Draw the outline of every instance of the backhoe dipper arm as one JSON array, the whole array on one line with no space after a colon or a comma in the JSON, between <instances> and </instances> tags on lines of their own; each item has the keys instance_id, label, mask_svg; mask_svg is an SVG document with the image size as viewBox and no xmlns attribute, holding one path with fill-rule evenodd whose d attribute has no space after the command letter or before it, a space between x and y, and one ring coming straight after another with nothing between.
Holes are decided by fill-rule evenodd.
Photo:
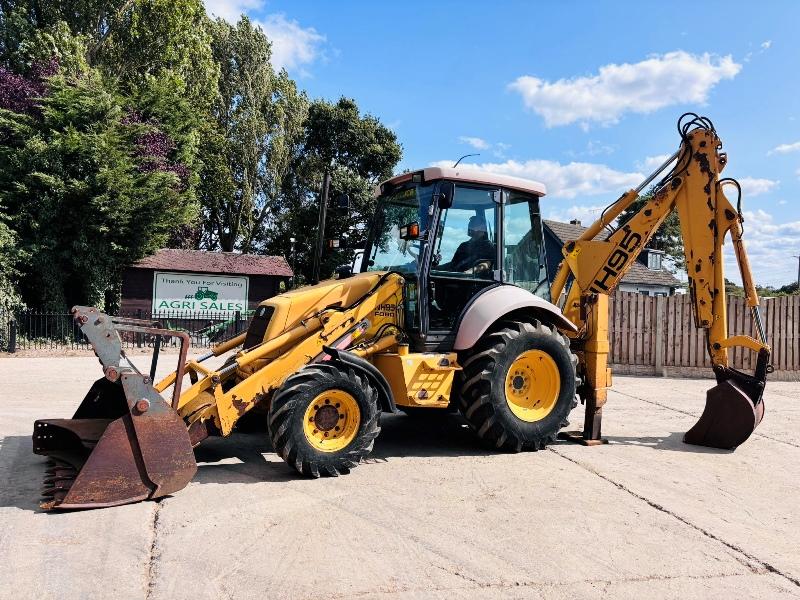
<instances>
[{"instance_id":1,"label":"backhoe dipper arm","mask_svg":"<svg viewBox=\"0 0 800 600\"><path fill-rule=\"evenodd\" d=\"M599 220L589 227L578 240L564 244L564 256L552 286L551 299L557 304L571 276L573 283L566 296L563 312L580 328L573 341L582 358L585 382L579 391L586 404L586 417L582 438L584 442L600 442L602 410L610 383L608 327L608 297L673 208L678 212L684 245L695 324L706 331L707 348L719 385L708 393L707 413L713 396L725 393L725 399L731 396L730 389L719 390L723 384L732 385L749 399L753 414L743 417L756 419L744 439L752 432L763 414L762 394L769 365L770 349L767 345L759 310L759 302L742 239L743 219L740 208L734 208L722 190L727 185L739 186L734 180L718 178L727 161L711 121L690 113L678 120L682 141L680 149L635 190L631 190L606 209ZM722 247L728 231L731 237L746 295L760 340L744 335L728 337ZM676 164L656 186L652 198L627 222L602 241L593 239L639 199L639 193L676 159ZM728 349L737 346L758 352L757 368L753 377L728 367ZM702 420L685 437L692 443L700 443L708 437L708 431L692 436ZM732 436L738 440L742 435L733 435L719 442L725 446ZM728 418L715 414L717 422ZM705 424L707 428L721 426Z\"/></svg>"}]
</instances>

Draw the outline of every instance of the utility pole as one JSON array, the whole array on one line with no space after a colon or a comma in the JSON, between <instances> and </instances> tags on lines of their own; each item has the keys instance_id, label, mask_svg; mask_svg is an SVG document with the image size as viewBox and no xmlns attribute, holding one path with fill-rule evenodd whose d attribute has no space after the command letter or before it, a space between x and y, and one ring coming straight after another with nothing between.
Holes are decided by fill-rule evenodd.
<instances>
[{"instance_id":1,"label":"utility pole","mask_svg":"<svg viewBox=\"0 0 800 600\"><path fill-rule=\"evenodd\" d=\"M320 280L320 272L323 248L324 244L325 226L328 199L330 183L330 174L327 168L324 173L322 191L319 210L317 243L313 273L313 283L318 283Z\"/></svg>"},{"instance_id":2,"label":"utility pole","mask_svg":"<svg viewBox=\"0 0 800 600\"><path fill-rule=\"evenodd\" d=\"M295 285L295 248L296 238L290 236L290 240L291 250L290 248L291 256L291 268L292 272L291 283L291 288L294 289Z\"/></svg>"},{"instance_id":3,"label":"utility pole","mask_svg":"<svg viewBox=\"0 0 800 600\"><path fill-rule=\"evenodd\" d=\"M800 294L800 255L796 255L793 257L798 258L798 264L797 283L797 293Z\"/></svg>"}]
</instances>

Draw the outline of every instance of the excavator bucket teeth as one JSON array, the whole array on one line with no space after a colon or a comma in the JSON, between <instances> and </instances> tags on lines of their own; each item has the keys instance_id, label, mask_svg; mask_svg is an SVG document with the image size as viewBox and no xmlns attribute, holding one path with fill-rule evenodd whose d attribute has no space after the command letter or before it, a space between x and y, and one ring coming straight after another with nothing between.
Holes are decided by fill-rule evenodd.
<instances>
[{"instance_id":1,"label":"excavator bucket teeth","mask_svg":"<svg viewBox=\"0 0 800 600\"><path fill-rule=\"evenodd\" d=\"M168 495L185 487L196 472L196 465L187 429L184 423L152 387L144 376L132 372L122 374L120 382L95 383L73 419L48 419L35 421L33 443L33 453L48 456L53 462L46 471L41 508L46 509L82 509L115 506ZM124 413L114 417L121 409L120 401L125 407Z\"/></svg>"},{"instance_id":2,"label":"excavator bucket teeth","mask_svg":"<svg viewBox=\"0 0 800 600\"><path fill-rule=\"evenodd\" d=\"M727 380L720 383L708 391L705 408L699 420L684 436L683 441L689 444L724 449L734 449L749 438L763 418L764 412L764 401L760 398L755 402L735 381Z\"/></svg>"}]
</instances>

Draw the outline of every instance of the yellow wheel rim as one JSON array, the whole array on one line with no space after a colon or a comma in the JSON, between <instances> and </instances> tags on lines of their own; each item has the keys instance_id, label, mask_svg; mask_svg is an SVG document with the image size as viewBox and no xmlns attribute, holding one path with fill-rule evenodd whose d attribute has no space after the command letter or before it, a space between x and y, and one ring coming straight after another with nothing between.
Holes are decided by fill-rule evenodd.
<instances>
[{"instance_id":1,"label":"yellow wheel rim","mask_svg":"<svg viewBox=\"0 0 800 600\"><path fill-rule=\"evenodd\" d=\"M359 406L354 396L342 390L332 389L319 394L308 406L304 414L303 427L305 436L308 441L315 449L325 452L335 452L343 449L349 445L356 436L360 425L361 418Z\"/></svg>"},{"instance_id":2,"label":"yellow wheel rim","mask_svg":"<svg viewBox=\"0 0 800 600\"><path fill-rule=\"evenodd\" d=\"M509 368L506 378L505 387L506 400L513 413L520 419L526 422L535 422L541 420L551 413L557 402L560 391L560 375L556 363L548 353L540 350L529 350L519 355Z\"/></svg>"}]
</instances>

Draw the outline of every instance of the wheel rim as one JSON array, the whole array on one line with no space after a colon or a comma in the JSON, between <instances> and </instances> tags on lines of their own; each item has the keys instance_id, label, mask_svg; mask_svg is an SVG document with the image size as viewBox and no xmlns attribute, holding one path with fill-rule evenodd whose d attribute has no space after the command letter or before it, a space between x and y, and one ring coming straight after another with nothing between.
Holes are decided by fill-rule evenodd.
<instances>
[{"instance_id":1,"label":"wheel rim","mask_svg":"<svg viewBox=\"0 0 800 600\"><path fill-rule=\"evenodd\" d=\"M336 452L348 446L356 436L361 420L360 408L354 396L342 390L332 389L319 394L314 399L308 406L304 414L303 427L305 436L308 441L315 449L325 452Z\"/></svg>"},{"instance_id":2,"label":"wheel rim","mask_svg":"<svg viewBox=\"0 0 800 600\"><path fill-rule=\"evenodd\" d=\"M512 412L520 419L526 422L535 422L541 420L551 413L557 402L560 391L560 376L557 365L550 355L540 350L529 350L519 355L510 366L505 380L505 392L506 400Z\"/></svg>"}]
</instances>

